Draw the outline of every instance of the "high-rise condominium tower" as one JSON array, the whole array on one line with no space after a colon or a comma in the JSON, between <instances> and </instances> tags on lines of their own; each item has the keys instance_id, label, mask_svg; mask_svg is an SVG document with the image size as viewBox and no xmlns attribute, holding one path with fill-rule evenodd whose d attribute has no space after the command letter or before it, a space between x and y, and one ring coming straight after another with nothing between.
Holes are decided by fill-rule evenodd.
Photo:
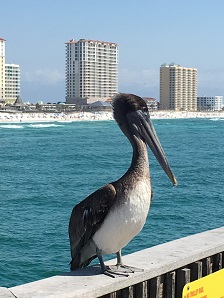
<instances>
[{"instance_id":1,"label":"high-rise condominium tower","mask_svg":"<svg viewBox=\"0 0 224 298\"><path fill-rule=\"evenodd\" d=\"M16 64L5 64L5 103L10 104L15 104L13 103L17 100L16 99L20 94L20 66Z\"/></svg>"},{"instance_id":2,"label":"high-rise condominium tower","mask_svg":"<svg viewBox=\"0 0 224 298\"><path fill-rule=\"evenodd\" d=\"M116 43L93 40L80 39L78 42L73 39L66 43L66 103L73 103L79 105L81 105L94 102L98 100L105 100L115 95L118 91L118 46Z\"/></svg>"},{"instance_id":3,"label":"high-rise condominium tower","mask_svg":"<svg viewBox=\"0 0 224 298\"><path fill-rule=\"evenodd\" d=\"M5 40L2 38L0 38L0 105L5 103Z\"/></svg>"},{"instance_id":4,"label":"high-rise condominium tower","mask_svg":"<svg viewBox=\"0 0 224 298\"><path fill-rule=\"evenodd\" d=\"M190 68L182 67L173 63L169 64L169 65L165 64L161 65L160 70L160 109L165 110L170 109L168 110L185 111L197 111L197 68Z\"/></svg>"},{"instance_id":5,"label":"high-rise condominium tower","mask_svg":"<svg viewBox=\"0 0 224 298\"><path fill-rule=\"evenodd\" d=\"M20 94L20 66L16 64L6 64L5 61L5 40L2 38L0 38L0 105L9 104L13 104L17 100L16 99Z\"/></svg>"}]
</instances>

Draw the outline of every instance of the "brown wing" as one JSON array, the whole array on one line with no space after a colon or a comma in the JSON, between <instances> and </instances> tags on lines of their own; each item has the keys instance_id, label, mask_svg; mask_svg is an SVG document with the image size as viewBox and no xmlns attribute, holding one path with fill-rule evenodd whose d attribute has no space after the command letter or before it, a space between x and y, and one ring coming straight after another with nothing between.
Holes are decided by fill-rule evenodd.
<instances>
[{"instance_id":1,"label":"brown wing","mask_svg":"<svg viewBox=\"0 0 224 298\"><path fill-rule=\"evenodd\" d=\"M71 214L69 225L69 233L71 253L72 258L75 258L81 249L85 246L87 242L94 234L98 229L108 213L111 207L114 203L116 194L116 190L112 184L108 184L94 192L85 199L75 206Z\"/></svg>"}]
</instances>

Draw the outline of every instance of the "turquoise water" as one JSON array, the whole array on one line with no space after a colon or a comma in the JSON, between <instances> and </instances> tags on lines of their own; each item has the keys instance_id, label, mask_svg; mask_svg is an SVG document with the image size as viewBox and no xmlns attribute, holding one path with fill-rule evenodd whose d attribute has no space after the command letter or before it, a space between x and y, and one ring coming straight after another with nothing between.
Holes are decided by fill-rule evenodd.
<instances>
[{"instance_id":1,"label":"turquoise water","mask_svg":"<svg viewBox=\"0 0 224 298\"><path fill-rule=\"evenodd\" d=\"M70 214L74 205L99 187L120 177L128 168L131 158L131 146L113 121L92 122L19 124L0 124L0 142L1 146L0 163L1 178L0 183L0 286L10 287L54 275L62 272L69 271L70 253L69 242L67 230ZM147 222L141 233L122 251L125 254L191 234L218 227L223 226L224 192L223 174L224 168L224 140L223 136L224 126L224 121L215 119L174 119L166 120L162 119L153 121L157 132L179 184L177 188L173 187L153 156L149 151L151 176L154 196Z\"/></svg>"}]
</instances>

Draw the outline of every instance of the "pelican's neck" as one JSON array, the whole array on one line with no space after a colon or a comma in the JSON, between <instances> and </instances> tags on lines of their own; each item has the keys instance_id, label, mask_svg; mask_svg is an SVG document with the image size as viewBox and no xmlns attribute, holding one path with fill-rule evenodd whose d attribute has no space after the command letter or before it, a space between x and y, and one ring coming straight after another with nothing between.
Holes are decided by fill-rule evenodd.
<instances>
[{"instance_id":1,"label":"pelican's neck","mask_svg":"<svg viewBox=\"0 0 224 298\"><path fill-rule=\"evenodd\" d=\"M133 150L133 152L131 164L129 168L125 174L119 179L120 181L124 179L125 178L132 176L133 179L134 177L134 180L140 180L144 178L150 180L149 167L148 152L147 147L144 141L135 135L135 133L131 132L128 128L128 124L126 125L120 126L121 129L126 136L129 140L132 146Z\"/></svg>"},{"instance_id":2,"label":"pelican's neck","mask_svg":"<svg viewBox=\"0 0 224 298\"><path fill-rule=\"evenodd\" d=\"M133 148L133 152L131 164L124 176L135 176L135 179L140 179L144 178L149 179L149 170L148 151L145 142L134 136L130 139L129 139L131 143Z\"/></svg>"},{"instance_id":3,"label":"pelican's neck","mask_svg":"<svg viewBox=\"0 0 224 298\"><path fill-rule=\"evenodd\" d=\"M147 147L144 141L141 140L135 136L133 136L133 140L131 142L133 148L133 152L132 161L129 170L132 171L136 172L138 175L143 176L148 175L149 173L149 169L148 152Z\"/></svg>"}]
</instances>

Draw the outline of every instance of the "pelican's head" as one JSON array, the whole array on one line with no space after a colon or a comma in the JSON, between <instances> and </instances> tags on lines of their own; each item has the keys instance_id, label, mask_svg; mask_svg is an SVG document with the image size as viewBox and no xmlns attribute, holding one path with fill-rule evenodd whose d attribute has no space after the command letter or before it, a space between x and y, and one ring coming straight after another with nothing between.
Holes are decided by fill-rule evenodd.
<instances>
[{"instance_id":1,"label":"pelican's head","mask_svg":"<svg viewBox=\"0 0 224 298\"><path fill-rule=\"evenodd\" d=\"M148 109L145 101L140 97L132 94L128 94L120 93L114 97L112 105L113 107L114 118L125 135L130 139L130 136L135 136L140 139L144 141L149 147L157 159L163 169L168 176L171 181L176 187L177 181L170 167L167 159L164 152L159 140L157 136L153 125L151 121Z\"/></svg>"}]
</instances>

